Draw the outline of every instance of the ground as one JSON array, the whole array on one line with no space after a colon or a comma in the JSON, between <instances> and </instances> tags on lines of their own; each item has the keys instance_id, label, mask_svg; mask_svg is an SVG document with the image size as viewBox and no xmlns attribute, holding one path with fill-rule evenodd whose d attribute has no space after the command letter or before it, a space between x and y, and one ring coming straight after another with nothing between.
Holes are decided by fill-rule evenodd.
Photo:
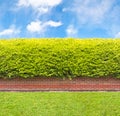
<instances>
[{"instance_id":1,"label":"ground","mask_svg":"<svg viewBox=\"0 0 120 116\"><path fill-rule=\"evenodd\" d=\"M66 79L64 80L60 78L41 78L37 77L35 78L31 78L25 79L21 78L9 79L0 79L0 90L3 91L120 91L120 79L113 78L107 77L109 78L83 78L77 77L79 78L75 78L72 80Z\"/></svg>"}]
</instances>

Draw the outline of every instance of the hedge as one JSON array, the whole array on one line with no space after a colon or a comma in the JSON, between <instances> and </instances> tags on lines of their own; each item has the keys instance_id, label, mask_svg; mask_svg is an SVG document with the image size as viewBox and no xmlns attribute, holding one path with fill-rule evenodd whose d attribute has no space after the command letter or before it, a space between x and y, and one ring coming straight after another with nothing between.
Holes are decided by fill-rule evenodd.
<instances>
[{"instance_id":1,"label":"hedge","mask_svg":"<svg viewBox=\"0 0 120 116\"><path fill-rule=\"evenodd\" d=\"M93 78L98 77L111 77L120 78L120 40L118 39L71 39L68 38L64 39L16 39L4 40L0 40L0 78L11 78L20 77L24 78L37 77L55 77L66 78L85 77L89 77Z\"/></svg>"}]
</instances>

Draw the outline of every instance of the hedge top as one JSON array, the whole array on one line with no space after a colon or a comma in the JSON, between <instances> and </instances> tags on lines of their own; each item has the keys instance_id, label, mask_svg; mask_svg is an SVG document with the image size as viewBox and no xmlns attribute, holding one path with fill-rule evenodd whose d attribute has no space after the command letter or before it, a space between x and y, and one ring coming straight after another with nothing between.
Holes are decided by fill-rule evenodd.
<instances>
[{"instance_id":1,"label":"hedge top","mask_svg":"<svg viewBox=\"0 0 120 116\"><path fill-rule=\"evenodd\" d=\"M9 40L0 40L0 77L3 78L24 77L22 78L37 77L58 77L65 78L86 77L106 77L110 76L118 78L120 77L120 40L118 39L13 39Z\"/></svg>"}]
</instances>

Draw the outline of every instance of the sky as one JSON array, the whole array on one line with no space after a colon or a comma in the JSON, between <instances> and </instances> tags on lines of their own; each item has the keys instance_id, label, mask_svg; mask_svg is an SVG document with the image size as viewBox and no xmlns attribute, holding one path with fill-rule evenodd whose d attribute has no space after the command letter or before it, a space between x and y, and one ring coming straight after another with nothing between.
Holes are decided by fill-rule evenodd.
<instances>
[{"instance_id":1,"label":"sky","mask_svg":"<svg viewBox=\"0 0 120 116\"><path fill-rule=\"evenodd\" d=\"M120 0L0 0L0 38L63 38L67 37L80 38L120 38Z\"/></svg>"}]
</instances>

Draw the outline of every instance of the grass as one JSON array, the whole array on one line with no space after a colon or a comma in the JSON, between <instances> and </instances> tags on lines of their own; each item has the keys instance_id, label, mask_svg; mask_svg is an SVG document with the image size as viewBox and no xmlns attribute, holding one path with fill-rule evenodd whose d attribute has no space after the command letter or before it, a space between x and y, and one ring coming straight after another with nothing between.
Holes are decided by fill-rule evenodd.
<instances>
[{"instance_id":1,"label":"grass","mask_svg":"<svg viewBox=\"0 0 120 116\"><path fill-rule=\"evenodd\" d=\"M28 93L30 92L24 93L26 92L17 93L1 92L0 95L0 116L120 116L120 92L75 92L60 92L62 93L54 92L38 92Z\"/></svg>"}]
</instances>

